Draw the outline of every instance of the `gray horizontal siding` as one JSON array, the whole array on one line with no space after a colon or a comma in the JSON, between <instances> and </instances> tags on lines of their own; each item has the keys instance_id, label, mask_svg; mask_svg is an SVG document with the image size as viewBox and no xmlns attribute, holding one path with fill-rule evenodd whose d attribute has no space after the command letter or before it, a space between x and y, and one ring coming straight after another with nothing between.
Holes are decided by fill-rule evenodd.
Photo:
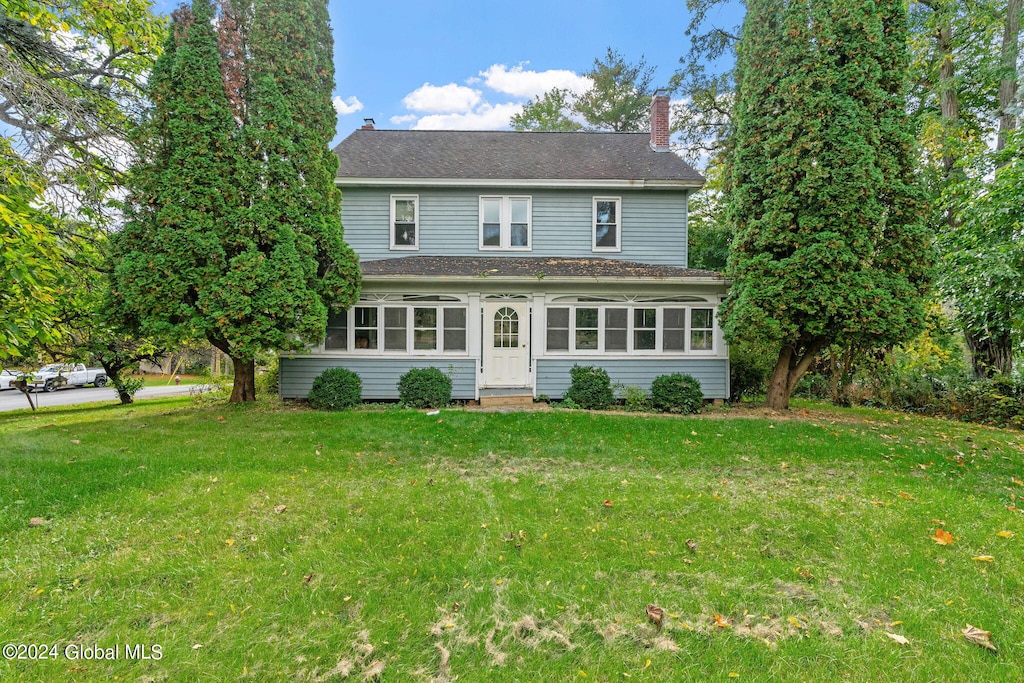
<instances>
[{"instance_id":1,"label":"gray horizontal siding","mask_svg":"<svg viewBox=\"0 0 1024 683\"><path fill-rule=\"evenodd\" d=\"M281 356L279 360L280 394L282 398L306 398L314 380L327 368L344 367L358 374L362 382L362 395L364 400L398 399L397 383L402 374L413 368L435 367L447 374L451 370L453 388L452 397L456 399L475 399L476 360L470 359L446 359L362 358L336 358L311 355L292 357Z\"/></svg>"},{"instance_id":2,"label":"gray horizontal siding","mask_svg":"<svg viewBox=\"0 0 1024 683\"><path fill-rule=\"evenodd\" d=\"M607 371L613 383L625 385L637 385L649 389L652 381L658 376L677 372L690 375L699 381L705 397L709 399L727 399L728 373L728 360L719 358L697 359L691 358L675 359L669 358L647 359L582 359L540 359L536 360L537 394L545 394L553 398L563 396L570 384L570 371L574 364L599 366Z\"/></svg>"},{"instance_id":3,"label":"gray horizontal siding","mask_svg":"<svg viewBox=\"0 0 1024 683\"><path fill-rule=\"evenodd\" d=\"M687 262L687 198L682 192L656 191L606 191L502 189L399 188L343 188L342 215L345 239L363 261L413 255L436 256L496 256L593 257L592 244L593 196L617 196L622 198L622 252L599 252L598 257L684 267ZM532 250L528 252L479 250L479 199L480 195L515 195L532 197ZM389 239L390 194L415 194L419 196L419 251L391 251Z\"/></svg>"}]
</instances>

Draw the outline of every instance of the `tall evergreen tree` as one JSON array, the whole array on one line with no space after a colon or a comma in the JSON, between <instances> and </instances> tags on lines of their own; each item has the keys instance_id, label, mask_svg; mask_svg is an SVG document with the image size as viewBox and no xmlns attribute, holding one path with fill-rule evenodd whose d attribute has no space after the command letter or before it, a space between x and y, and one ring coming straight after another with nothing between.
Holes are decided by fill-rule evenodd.
<instances>
[{"instance_id":1,"label":"tall evergreen tree","mask_svg":"<svg viewBox=\"0 0 1024 683\"><path fill-rule=\"evenodd\" d=\"M906 64L906 16L903 4L855 0L843 4L825 0L794 3L783 0L750 0L738 52L737 87L727 193L727 217L738 232L728 267L735 281L721 311L728 339L768 339L779 349L766 400L769 408L786 409L794 387L821 349L835 342L867 348L888 345L908 338L921 328L924 315L922 299L929 285L933 258L924 219L925 197L914 176L914 142L906 121L902 88Z\"/></svg>"},{"instance_id":2,"label":"tall evergreen tree","mask_svg":"<svg viewBox=\"0 0 1024 683\"><path fill-rule=\"evenodd\" d=\"M241 65L234 53L226 69L213 25L214 9L209 0L193 0L191 11L176 12L173 35L152 76L154 110L149 118L146 162L134 168L127 225L115 238L114 296L118 306L138 319L143 330L162 336L202 336L233 359L234 371L233 402L255 400L254 357L263 349L291 349L322 338L329 308L343 309L353 302L358 288L358 264L342 239L339 196L333 184L337 161L326 147L334 131L330 94L333 78L330 35L324 1L257 2L244 13L250 53Z\"/></svg>"}]
</instances>

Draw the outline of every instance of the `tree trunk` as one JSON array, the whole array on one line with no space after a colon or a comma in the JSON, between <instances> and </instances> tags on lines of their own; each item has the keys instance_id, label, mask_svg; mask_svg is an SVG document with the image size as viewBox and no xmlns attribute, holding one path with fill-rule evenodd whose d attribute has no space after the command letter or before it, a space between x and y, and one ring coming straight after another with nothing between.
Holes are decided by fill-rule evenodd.
<instances>
[{"instance_id":1,"label":"tree trunk","mask_svg":"<svg viewBox=\"0 0 1024 683\"><path fill-rule=\"evenodd\" d=\"M242 402L251 402L256 400L255 383L255 363L253 359L243 359L232 357L234 372L234 380L233 387L229 402L233 403Z\"/></svg>"},{"instance_id":2,"label":"tree trunk","mask_svg":"<svg viewBox=\"0 0 1024 683\"><path fill-rule=\"evenodd\" d=\"M793 350L791 346L783 346L771 375L767 392L765 406L773 410L789 410L790 393L789 389L790 383L790 369Z\"/></svg>"},{"instance_id":3,"label":"tree trunk","mask_svg":"<svg viewBox=\"0 0 1024 683\"><path fill-rule=\"evenodd\" d=\"M972 366L975 376L981 379L990 378L998 374L1008 375L1012 372L1013 364L1013 348L1012 339L1009 331L1005 331L992 335L986 335L983 339L970 331L965 331L967 345L971 355Z\"/></svg>"},{"instance_id":4,"label":"tree trunk","mask_svg":"<svg viewBox=\"0 0 1024 683\"><path fill-rule=\"evenodd\" d=\"M1005 148L1007 133L1016 128L1017 124L1016 116L1008 110L1017 93L1018 81L1016 77L1016 67L1020 52L1020 24L1022 8L1022 0L1008 0L1001 54L1001 67L1006 70L1006 76L1000 81L999 94L999 112L1000 120L996 147L996 151L1000 151Z\"/></svg>"},{"instance_id":5,"label":"tree trunk","mask_svg":"<svg viewBox=\"0 0 1024 683\"><path fill-rule=\"evenodd\" d=\"M31 408L34 412L36 410L36 406L32 400L30 392L26 381L22 379L15 381L14 386L20 391L24 394Z\"/></svg>"},{"instance_id":6,"label":"tree trunk","mask_svg":"<svg viewBox=\"0 0 1024 683\"><path fill-rule=\"evenodd\" d=\"M810 367L825 344L821 339L808 342L798 343L796 347L789 345L783 345L770 379L765 406L773 410L788 410L790 398L798 382ZM803 349L801 353L796 349Z\"/></svg>"}]
</instances>

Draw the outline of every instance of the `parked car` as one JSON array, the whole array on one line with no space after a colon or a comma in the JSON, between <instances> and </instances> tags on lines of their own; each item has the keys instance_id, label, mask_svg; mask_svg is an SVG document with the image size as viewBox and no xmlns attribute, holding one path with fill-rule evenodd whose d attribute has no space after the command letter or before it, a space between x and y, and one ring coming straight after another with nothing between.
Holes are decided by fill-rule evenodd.
<instances>
[{"instance_id":1,"label":"parked car","mask_svg":"<svg viewBox=\"0 0 1024 683\"><path fill-rule=\"evenodd\" d=\"M0 391L10 389L15 389L13 382L19 377L21 373L11 371L5 369L0 371Z\"/></svg>"},{"instance_id":2,"label":"parked car","mask_svg":"<svg viewBox=\"0 0 1024 683\"><path fill-rule=\"evenodd\" d=\"M66 386L82 387L87 384L92 384L97 387L104 387L107 381L107 377L103 368L88 368L83 364L55 364L45 366L30 374L29 386L33 390L41 389L47 392Z\"/></svg>"}]
</instances>

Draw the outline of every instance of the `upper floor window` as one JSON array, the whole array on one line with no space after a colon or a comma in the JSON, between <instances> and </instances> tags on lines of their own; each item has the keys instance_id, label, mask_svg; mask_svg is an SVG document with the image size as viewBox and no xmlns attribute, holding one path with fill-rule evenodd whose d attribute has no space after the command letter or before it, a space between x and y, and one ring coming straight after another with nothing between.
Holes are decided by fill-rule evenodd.
<instances>
[{"instance_id":1,"label":"upper floor window","mask_svg":"<svg viewBox=\"0 0 1024 683\"><path fill-rule=\"evenodd\" d=\"M593 204L593 243L592 247L594 251L604 251L617 252L621 251L621 225L620 220L621 198L615 197L595 197Z\"/></svg>"},{"instance_id":2,"label":"upper floor window","mask_svg":"<svg viewBox=\"0 0 1024 683\"><path fill-rule=\"evenodd\" d=\"M418 219L419 215L417 195L391 195L390 237L390 248L394 250L418 250Z\"/></svg>"},{"instance_id":3,"label":"upper floor window","mask_svg":"<svg viewBox=\"0 0 1024 683\"><path fill-rule=\"evenodd\" d=\"M530 197L505 196L481 196L480 201L480 250L531 250L531 219L532 209Z\"/></svg>"}]
</instances>

